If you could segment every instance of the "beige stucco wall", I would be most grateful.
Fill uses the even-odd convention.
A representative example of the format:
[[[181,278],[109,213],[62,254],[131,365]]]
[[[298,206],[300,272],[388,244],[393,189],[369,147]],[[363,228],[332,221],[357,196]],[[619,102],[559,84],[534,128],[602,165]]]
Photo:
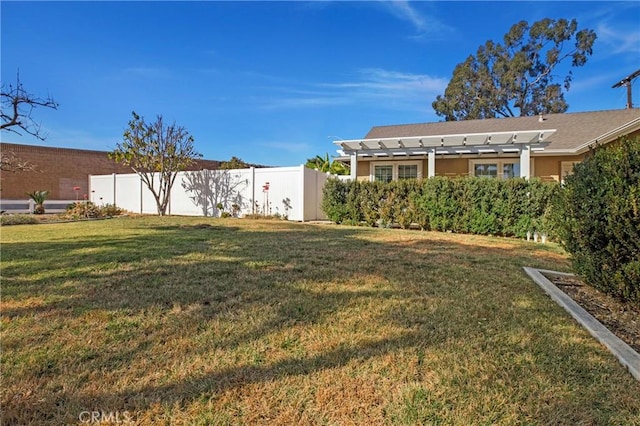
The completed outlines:
[[[534,170],[534,176],[538,177],[544,180],[551,180],[560,181],[561,171],[561,166],[562,162],[579,162],[583,160],[585,155],[583,153],[582,155],[570,156],[537,157],[534,158],[535,167]]]
[[[358,161],[357,166],[357,179],[361,181],[369,181],[370,179],[370,161]]]
[[[435,165],[436,172],[436,176],[464,176],[468,175],[469,171],[469,163],[467,158],[446,158],[442,159],[440,158],[436,158]]]

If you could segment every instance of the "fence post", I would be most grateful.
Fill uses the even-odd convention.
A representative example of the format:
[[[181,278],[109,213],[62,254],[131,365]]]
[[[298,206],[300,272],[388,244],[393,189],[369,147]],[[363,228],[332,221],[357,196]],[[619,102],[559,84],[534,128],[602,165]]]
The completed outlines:
[[[299,167],[300,179],[299,177],[300,187],[299,192],[297,198],[299,199],[298,204],[301,209],[301,221],[303,222],[307,219],[306,217],[305,198],[306,190],[305,186],[307,182],[305,174],[305,167],[303,163]],[[315,170],[314,173],[318,173]]]
[[[88,190],[90,195],[91,193],[91,201],[95,203],[94,191],[92,191],[92,176],[90,173],[88,176]]]
[[[139,187],[140,189],[139,193],[140,195],[139,199],[140,203],[139,202],[140,208],[140,214],[143,214],[143,192],[144,190],[143,185],[143,181],[141,177],[141,176],[138,175],[139,183],[140,183]]]
[[[255,196],[255,167],[251,166],[253,167],[250,167],[251,173],[251,205],[252,203],[251,209],[251,213],[254,214],[256,213],[255,208],[256,203]]]
[[[112,174],[113,180],[113,203],[114,205],[118,205],[116,198],[116,191],[117,177],[116,173],[114,173]]]
[[[30,199],[29,200],[29,213],[32,214],[34,213],[35,208],[35,204],[34,200]]]

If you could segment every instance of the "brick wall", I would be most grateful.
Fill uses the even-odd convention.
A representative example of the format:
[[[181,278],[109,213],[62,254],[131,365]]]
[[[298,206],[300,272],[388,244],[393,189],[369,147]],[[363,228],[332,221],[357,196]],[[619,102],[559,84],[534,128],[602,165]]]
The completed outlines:
[[[70,200],[76,199],[76,192],[72,189],[79,186],[78,196],[82,199],[84,194],[88,194],[88,176],[116,173],[133,173],[131,168],[123,166],[107,158],[107,151],[97,151],[14,144],[8,143],[0,143],[0,150],[5,154],[11,152],[24,161],[28,161],[36,166],[37,172],[30,171],[13,173],[9,172],[2,172],[0,179],[0,199],[28,199],[26,193],[36,190],[49,190],[49,199]],[[207,160],[198,160],[192,170],[209,169],[216,169],[219,165],[219,161]]]

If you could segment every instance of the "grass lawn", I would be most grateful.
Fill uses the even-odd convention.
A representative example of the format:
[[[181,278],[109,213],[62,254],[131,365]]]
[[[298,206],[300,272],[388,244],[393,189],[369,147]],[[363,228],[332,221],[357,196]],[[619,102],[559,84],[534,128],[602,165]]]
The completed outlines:
[[[269,221],[139,217],[77,223],[8,226],[2,228],[1,348],[3,424],[78,424],[97,413],[100,420],[154,424],[607,424],[640,424],[640,384],[523,273],[522,265],[568,271],[567,255],[556,246],[489,237]]]

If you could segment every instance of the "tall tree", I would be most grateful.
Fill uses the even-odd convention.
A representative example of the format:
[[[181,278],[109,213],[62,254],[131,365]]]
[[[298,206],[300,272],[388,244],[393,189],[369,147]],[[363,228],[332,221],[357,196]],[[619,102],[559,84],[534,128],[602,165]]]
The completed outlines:
[[[307,159],[305,167],[321,171],[321,172],[330,173],[337,175],[345,175],[349,174],[349,167],[344,164],[344,163],[330,159],[327,152],[324,157],[317,155],[315,157]]]
[[[502,44],[489,41],[479,47],[475,56],[471,55],[463,62],[457,65],[443,96],[439,94],[432,105],[436,113],[448,121],[516,116],[516,109],[520,116],[529,116],[541,113],[551,113],[566,112],[568,105],[564,98],[564,91],[569,90],[572,79],[571,68],[564,77],[561,84],[555,82],[553,70],[564,61],[571,61],[571,67],[583,66],[591,54],[596,35],[593,30],[585,29],[579,31],[576,20],[546,18],[529,25],[525,20],[515,24],[505,36]]]
[[[222,170],[226,170],[239,169],[250,168],[252,165],[235,156],[232,156],[230,160],[228,161],[222,161],[219,168]]]
[[[186,170],[196,159],[203,156],[194,149],[194,139],[185,128],[174,124],[166,125],[160,114],[154,123],[146,123],[144,119],[134,112],[132,112],[133,117],[123,135],[123,139],[109,155],[111,159],[128,166],[139,175],[154,196],[157,206],[158,215],[165,216],[170,197],[170,194],[178,172]]]
[[[26,133],[35,137],[40,140],[46,140],[46,134],[42,131],[40,123],[36,122],[32,116],[33,110],[38,107],[57,109],[58,105],[52,97],[41,98],[31,94],[25,90],[20,80],[18,72],[15,84],[3,84],[0,90],[1,105],[0,112],[1,123],[0,130],[11,132],[20,135]],[[0,153],[0,170],[4,172],[35,171],[36,169],[35,165],[18,157],[15,153],[9,151]]]

